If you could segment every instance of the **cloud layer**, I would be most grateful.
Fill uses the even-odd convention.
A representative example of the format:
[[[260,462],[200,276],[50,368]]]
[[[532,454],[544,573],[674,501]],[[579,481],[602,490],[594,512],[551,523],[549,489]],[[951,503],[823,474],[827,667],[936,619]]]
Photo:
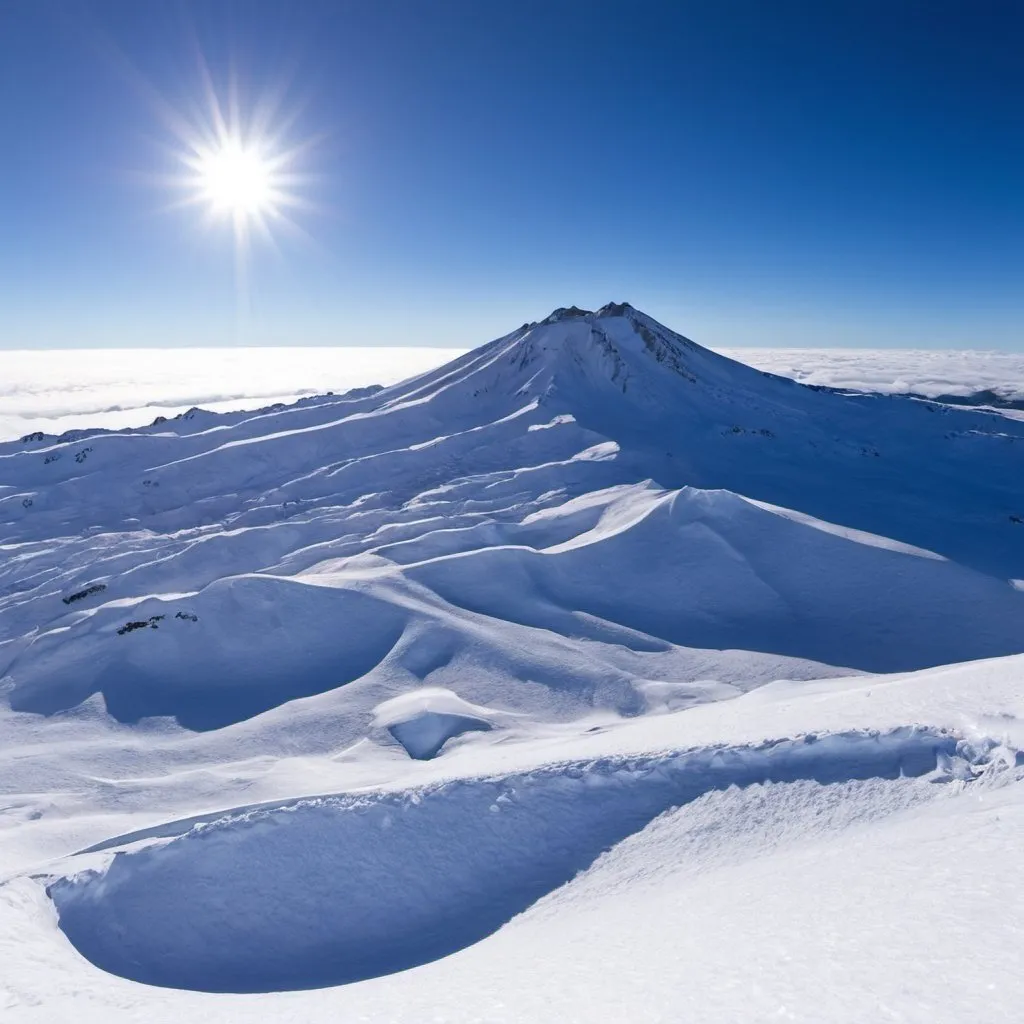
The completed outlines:
[[[76,428],[141,426],[159,415],[172,416],[195,405],[214,410],[250,409],[326,391],[340,392],[369,384],[388,384],[426,370],[460,354],[461,349],[356,347],[348,348],[299,348],[0,351],[0,439],[10,439],[35,431],[54,433]],[[1024,399],[1024,353],[936,350],[729,348],[718,351],[756,367],[812,384],[894,393],[911,391],[932,397],[943,394],[968,395],[988,388],[1007,398]]]
[[[40,350],[0,351],[0,439],[9,439],[36,431],[55,433],[85,427],[115,428],[146,425],[159,415],[171,416],[195,406],[219,411],[256,408],[328,391],[340,392],[370,384],[389,384],[428,369],[458,355],[462,350],[431,348],[232,348],[124,350]]]
[[[887,393],[915,393],[931,397],[942,395],[964,396],[990,389],[1006,399],[1024,399],[1024,352],[959,350],[760,348],[720,348],[723,354],[771,372],[796,379],[804,383]]]

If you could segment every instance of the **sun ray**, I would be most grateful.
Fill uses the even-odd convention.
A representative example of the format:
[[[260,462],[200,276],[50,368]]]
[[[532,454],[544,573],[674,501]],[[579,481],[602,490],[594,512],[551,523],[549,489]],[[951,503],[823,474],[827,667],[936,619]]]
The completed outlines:
[[[169,179],[177,198],[167,208],[199,207],[205,227],[223,225],[232,235],[239,336],[250,312],[249,284],[253,244],[267,245],[277,253],[277,233],[309,238],[290,214],[314,208],[300,193],[311,179],[300,171],[313,147],[323,140],[317,137],[295,141],[293,134],[300,112],[284,102],[286,89],[283,82],[248,106],[235,75],[229,75],[226,90],[219,93],[207,62],[197,50],[199,101],[186,113],[163,118],[178,143],[173,152],[179,171]]]
[[[165,154],[167,171],[127,172],[165,193],[158,212],[198,211],[198,224],[205,235],[221,228],[231,238],[240,336],[244,311],[249,308],[248,285],[254,246],[261,245],[280,255],[279,241],[285,236],[329,259],[331,255],[298,221],[296,214],[326,216],[331,212],[305,195],[317,179],[308,173],[312,151],[329,139],[329,133],[296,135],[311,97],[296,97],[292,89],[301,67],[300,52],[291,52],[279,74],[250,96],[232,68],[220,81],[214,74],[188,18],[183,25],[190,39],[196,70],[196,86],[192,94],[173,99],[160,90],[107,34],[96,32],[93,42],[113,70],[150,109],[164,136],[150,140],[156,150]]]

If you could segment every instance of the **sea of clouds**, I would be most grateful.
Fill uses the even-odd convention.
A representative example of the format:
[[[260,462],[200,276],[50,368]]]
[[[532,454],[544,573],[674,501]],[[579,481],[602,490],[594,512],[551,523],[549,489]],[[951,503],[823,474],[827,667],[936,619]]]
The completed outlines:
[[[369,384],[389,384],[422,372],[461,354],[458,349],[353,347],[347,348],[264,348],[37,350],[0,351],[0,441],[37,431],[52,433],[87,427],[117,428],[149,424],[157,415],[170,417],[196,406],[216,411],[253,409],[328,391],[338,393]]]
[[[1024,352],[964,350],[865,349],[845,348],[718,348],[724,354],[762,369],[810,384],[886,393],[913,393],[930,397],[945,395],[967,396],[990,389],[1006,400],[1024,400]]]
[[[117,428],[147,424],[157,416],[173,416],[195,405],[212,410],[252,409],[327,391],[339,392],[370,384],[388,384],[427,370],[457,356],[463,350],[434,348],[324,347],[318,348],[228,348],[129,350],[0,350],[0,441],[37,431],[52,433],[87,427]],[[807,383],[890,393],[914,392],[932,397],[943,394],[967,395],[990,388],[1006,398],[1024,399],[1024,353],[932,350],[805,349],[733,348],[719,351],[757,367]]]

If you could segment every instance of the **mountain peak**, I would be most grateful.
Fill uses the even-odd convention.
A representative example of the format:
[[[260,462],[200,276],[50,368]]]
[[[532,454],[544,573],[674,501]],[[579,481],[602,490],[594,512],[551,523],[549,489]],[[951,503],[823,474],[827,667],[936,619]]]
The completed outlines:
[[[627,302],[616,303],[614,302],[609,302],[596,311],[595,318],[626,316],[637,311]]]
[[[547,317],[539,323],[546,324],[553,324],[569,320],[583,318],[593,315],[593,311],[584,309],[574,305],[569,307],[558,307]]]
[[[539,323],[546,324],[553,324],[577,319],[613,317],[620,317],[636,311],[628,302],[617,303],[609,302],[595,311],[584,309],[574,305],[555,309],[551,314]]]

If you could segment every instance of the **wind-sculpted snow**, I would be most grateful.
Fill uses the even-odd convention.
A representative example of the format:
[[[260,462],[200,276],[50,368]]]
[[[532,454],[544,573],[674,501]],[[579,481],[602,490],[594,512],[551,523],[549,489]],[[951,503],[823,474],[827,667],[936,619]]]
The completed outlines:
[[[0,714],[5,874],[0,875],[0,1005],[11,1020],[66,1019],[140,1024],[161,1015],[234,1024],[280,1019],[548,1021],[554,1019],[673,1021],[681,1004],[721,1024],[789,1006],[796,1021],[872,1019],[876,1008],[912,1021],[959,1017],[984,1002],[991,1020],[1013,1020],[1022,992],[1012,935],[1021,911],[1019,878],[1024,736],[1019,656],[908,674],[769,684],[732,699],[624,720],[607,715],[556,725],[474,704],[437,685],[404,691],[377,705],[368,737],[349,746],[338,732],[353,708],[349,687],[296,702],[237,725],[196,735],[164,724],[116,726],[95,705],[45,721],[29,715]],[[422,711],[476,717],[494,728],[453,737],[433,760],[413,760],[381,734]],[[436,638],[404,659],[410,671],[424,672],[459,654],[450,638]],[[986,936],[984,957],[964,956],[980,933]],[[644,687],[666,696],[663,678]]]
[[[56,882],[50,888],[64,932],[87,958],[108,971],[150,984],[225,992],[260,992],[336,985],[392,973],[435,960],[481,939],[589,865],[603,851],[639,831],[659,815],[714,789],[807,779],[825,785],[874,778],[910,778],[936,771],[935,781],[972,778],[972,763],[985,756],[948,733],[901,728],[889,733],[812,737],[745,748],[722,748],[635,759],[561,765],[514,776],[463,780],[419,791],[363,797],[324,798],[266,810],[252,810],[189,829],[171,841],[116,855],[104,870]]]
[[[141,429],[34,436],[0,447],[0,974],[0,1017],[140,1023],[162,1016],[237,1024],[268,1020],[678,1020],[936,1020],[985,1012],[1011,1021],[1024,995],[1016,965],[1024,707],[1019,681],[1024,652],[1024,423],[1018,414],[804,386],[708,352],[623,304],[590,313],[570,307],[400,385],[317,397],[253,412],[188,412]]]
[[[643,710],[645,681],[691,682],[703,678],[748,689],[785,665],[789,675],[829,674],[829,666],[888,672],[1024,650],[1024,592],[1009,582],[1024,578],[1024,423],[999,415],[892,397],[849,396],[807,388],[705,351],[626,305],[589,313],[566,309],[402,384],[251,413],[195,414],[139,430],[0,445],[0,666],[14,709],[52,715],[99,693],[118,721],[168,715],[195,729],[219,728],[287,702],[358,681],[375,702],[406,686],[404,660],[444,639],[448,654],[414,677],[489,705],[559,716],[599,706],[630,715]],[[749,651],[741,665],[726,650]]]
[[[468,732],[489,731],[494,720],[500,720],[506,716],[497,715],[490,709],[470,704],[451,691],[440,687],[424,687],[399,696],[385,702],[375,709],[375,726],[387,729],[391,736],[398,741],[411,757],[425,761],[436,756],[448,741]]]

